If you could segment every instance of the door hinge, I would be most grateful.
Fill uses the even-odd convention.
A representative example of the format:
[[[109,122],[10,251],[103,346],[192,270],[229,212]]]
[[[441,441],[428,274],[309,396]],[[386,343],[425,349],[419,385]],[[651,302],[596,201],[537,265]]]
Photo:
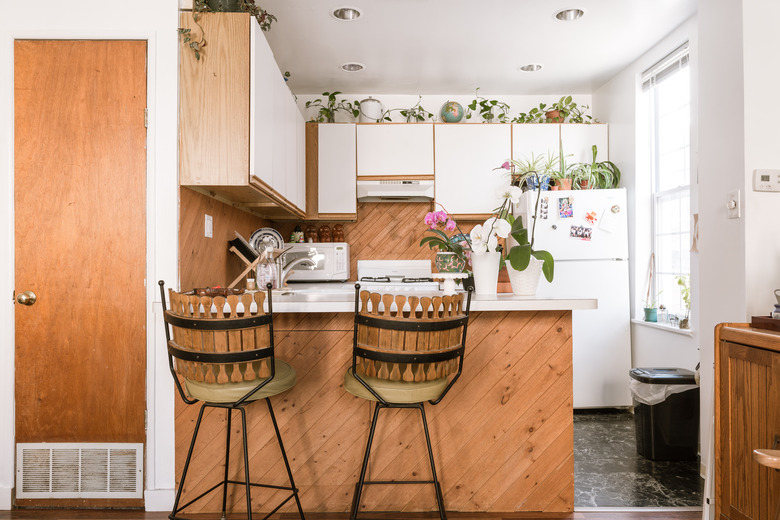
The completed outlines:
[[[147,128],[148,128],[148,108],[145,108],[144,111],[144,127]]]
[[[148,427],[148,410],[144,410],[144,432],[147,433]]]

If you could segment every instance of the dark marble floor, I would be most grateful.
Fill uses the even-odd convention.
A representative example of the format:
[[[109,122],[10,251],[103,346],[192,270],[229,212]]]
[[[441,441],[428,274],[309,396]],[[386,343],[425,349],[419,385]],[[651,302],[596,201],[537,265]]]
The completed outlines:
[[[702,503],[703,480],[699,475],[699,461],[654,461],[646,459],[637,453],[633,413],[621,410],[576,410],[574,417],[575,499],[575,508],[590,507],[700,507]]]

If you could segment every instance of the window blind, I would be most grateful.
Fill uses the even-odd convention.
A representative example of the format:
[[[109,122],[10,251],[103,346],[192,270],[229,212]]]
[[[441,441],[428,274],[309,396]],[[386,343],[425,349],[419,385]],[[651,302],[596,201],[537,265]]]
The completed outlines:
[[[689,61],[689,44],[686,42],[660,60],[642,73],[642,90],[643,92],[648,90],[688,65]]]

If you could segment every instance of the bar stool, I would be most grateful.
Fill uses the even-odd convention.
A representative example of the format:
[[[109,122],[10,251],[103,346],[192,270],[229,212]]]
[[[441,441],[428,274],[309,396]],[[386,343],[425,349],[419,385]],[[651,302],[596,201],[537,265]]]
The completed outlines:
[[[211,297],[180,293],[169,289],[170,310],[166,309],[164,282],[159,280],[168,350],[169,367],[179,394],[184,402],[189,405],[202,402],[180,481],[170,519],[181,519],[180,512],[218,488],[222,490],[222,519],[226,518],[226,508],[228,485],[239,485],[245,487],[248,520],[252,520],[251,486],[255,486],[276,490],[287,490],[292,493],[264,517],[269,517],[294,497],[301,520],[304,516],[287,457],[269,398],[293,388],[297,375],[291,365],[274,358],[273,315],[270,283],[267,292],[268,314],[263,308],[267,293],[260,291],[250,294]],[[206,408],[225,408],[227,419],[225,453],[225,471],[221,481],[184,505],[179,506],[193,452],[204,412]],[[289,480],[289,486],[252,483],[250,479],[245,408],[249,403],[265,398]],[[238,411],[241,417],[243,445],[244,481],[229,480],[231,421],[234,411]]]
[[[345,373],[344,386],[346,391],[358,397],[376,402],[363,461],[351,508],[350,519],[357,519],[364,484],[433,484],[441,520],[447,520],[441,487],[437,476],[424,406],[426,401],[433,405],[438,404],[460,376],[462,369],[471,293],[431,297],[372,293],[360,290],[360,285],[356,283],[354,335],[352,363]],[[366,473],[380,409],[415,408],[420,410],[432,475],[432,480],[366,480]]]

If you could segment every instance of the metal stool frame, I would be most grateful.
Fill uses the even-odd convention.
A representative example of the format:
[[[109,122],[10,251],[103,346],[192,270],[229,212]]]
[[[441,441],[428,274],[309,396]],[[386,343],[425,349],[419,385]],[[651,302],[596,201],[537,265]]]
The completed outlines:
[[[218,488],[222,487],[222,504],[221,519],[226,519],[227,485],[241,485],[246,487],[247,519],[252,520],[251,486],[271,489],[292,491],[289,495],[262,519],[267,520],[291,499],[295,499],[300,518],[305,520],[298,493],[269,396],[265,399],[291,486],[281,486],[257,483],[252,483],[250,479],[245,406],[252,402],[247,400],[275,377],[273,326],[273,315],[271,293],[271,284],[268,284],[268,313],[264,315],[227,320],[205,320],[174,315],[167,310],[164,283],[161,279],[159,282],[168,350],[169,368],[180,396],[187,405],[196,404],[200,400],[188,398],[176,373],[173,359],[206,363],[238,363],[269,358],[271,374],[246,394],[233,403],[222,403],[202,402],[183,470],[172,511],[168,516],[170,520],[188,520],[177,514]],[[225,454],[225,472],[222,480],[182,506],[179,505],[187,474],[204,412],[207,407],[225,409],[227,416]],[[191,330],[210,331],[239,329],[268,325],[269,335],[269,347],[239,352],[203,352],[180,348],[171,338],[169,327],[174,326]],[[233,410],[240,412],[242,427],[242,442],[244,465],[244,481],[230,480],[228,476],[232,417]]]

